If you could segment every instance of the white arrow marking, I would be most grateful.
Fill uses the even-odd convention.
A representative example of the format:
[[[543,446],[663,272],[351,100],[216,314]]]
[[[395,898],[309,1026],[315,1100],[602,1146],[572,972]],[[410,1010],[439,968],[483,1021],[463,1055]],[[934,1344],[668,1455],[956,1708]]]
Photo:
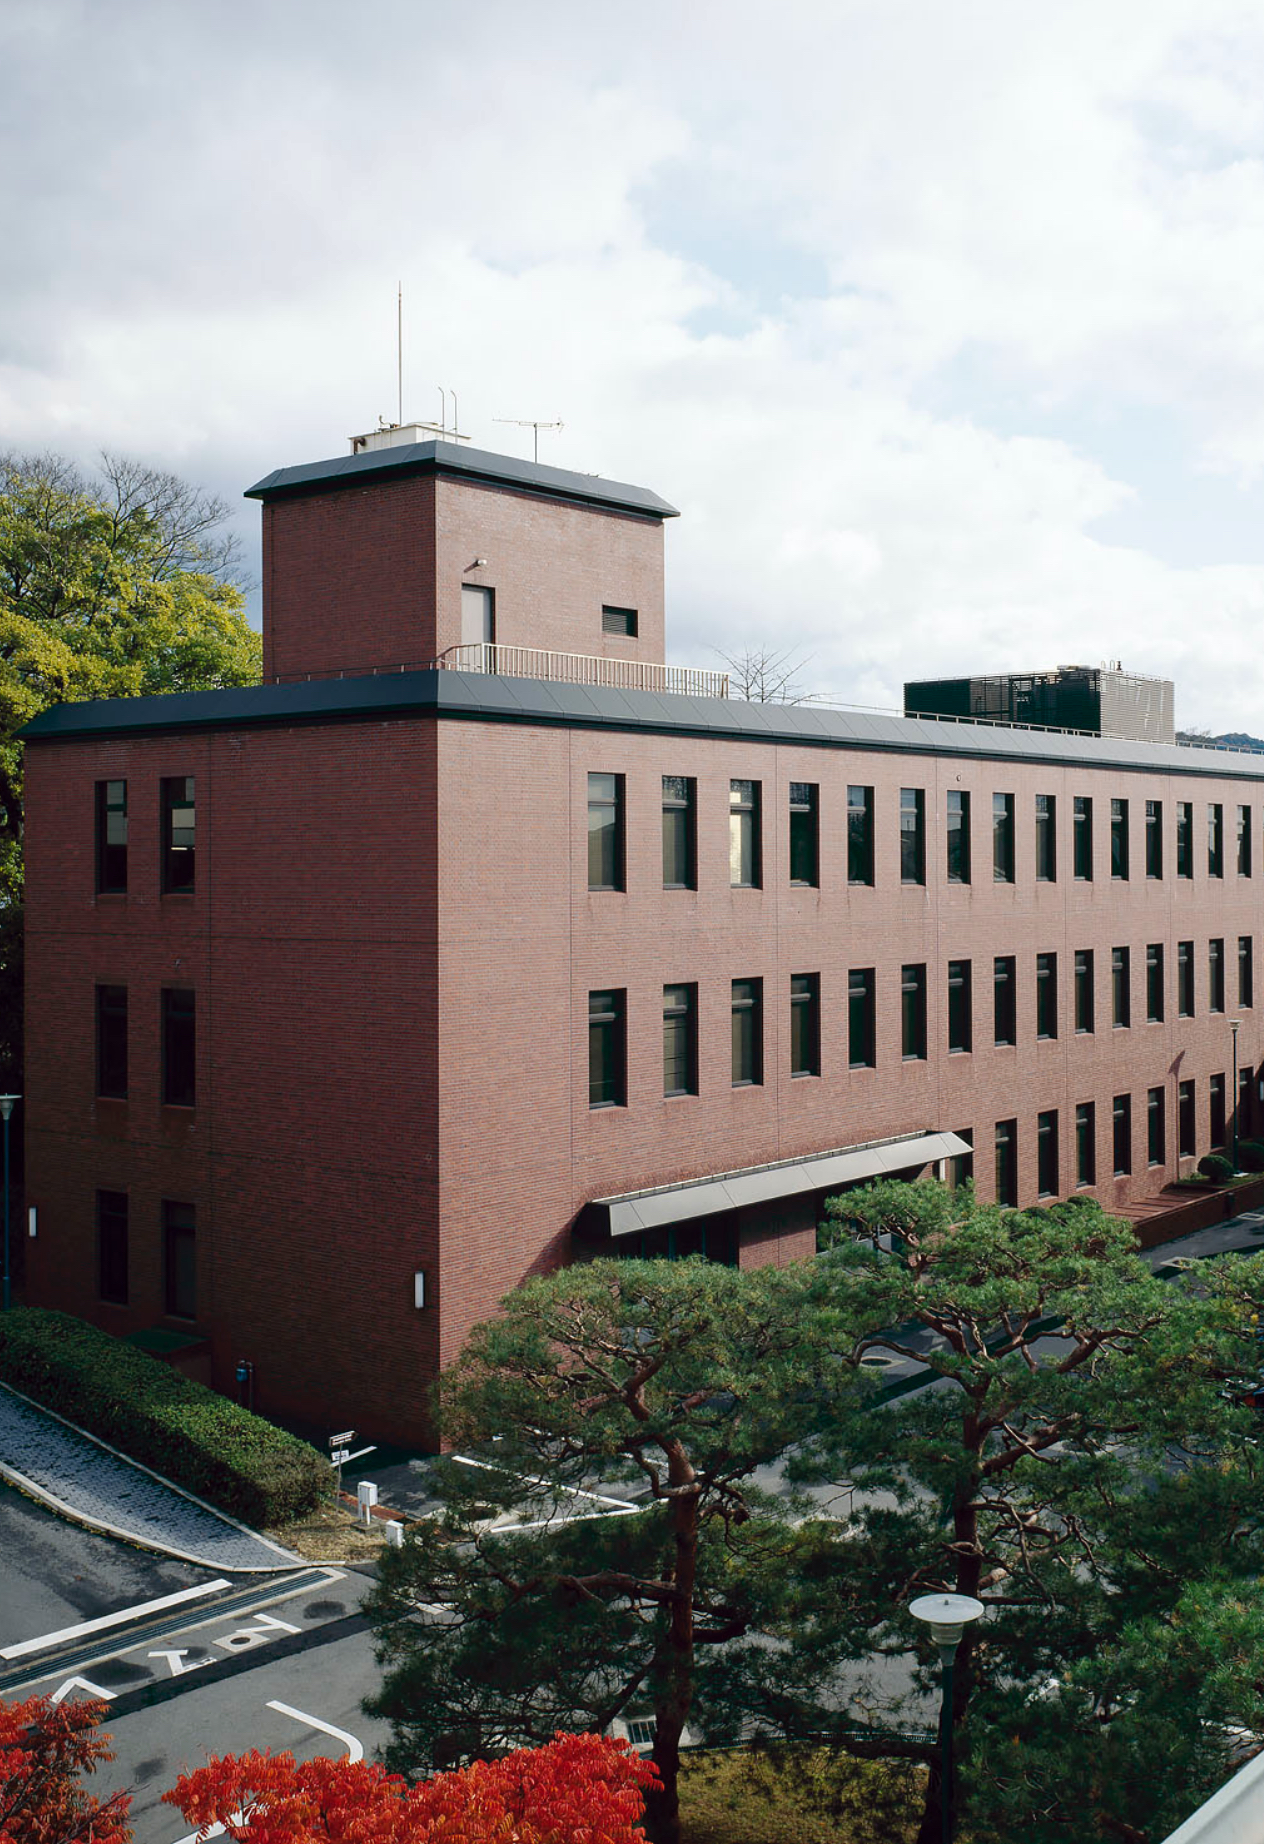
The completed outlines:
[[[213,1662],[209,1657],[188,1665],[183,1662],[190,1648],[149,1651],[148,1658],[163,1658],[167,1660],[171,1676],[175,1677],[200,1668]]]
[[[215,1644],[231,1652],[241,1651],[265,1642],[278,1632],[297,1634],[302,1629],[264,1612],[254,1616],[253,1624],[215,1640]]]
[[[50,1700],[53,1705],[58,1705],[77,1687],[96,1699],[113,1700],[118,1693],[100,1687],[81,1677],[75,1676],[63,1683],[52,1695]]]
[[[267,1707],[343,1742],[348,1749],[347,1760],[353,1764],[364,1759],[364,1746],[351,1734],[279,1701],[269,1701]]]

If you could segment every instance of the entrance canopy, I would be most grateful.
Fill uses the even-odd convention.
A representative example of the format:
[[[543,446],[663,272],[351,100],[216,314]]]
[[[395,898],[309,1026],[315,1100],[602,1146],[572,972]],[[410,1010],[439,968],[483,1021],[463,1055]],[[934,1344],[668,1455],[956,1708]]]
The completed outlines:
[[[853,1184],[860,1180],[902,1171],[972,1152],[971,1144],[952,1132],[929,1132],[869,1143],[720,1174],[713,1177],[593,1200],[587,1208],[592,1226],[616,1237],[744,1207]]]

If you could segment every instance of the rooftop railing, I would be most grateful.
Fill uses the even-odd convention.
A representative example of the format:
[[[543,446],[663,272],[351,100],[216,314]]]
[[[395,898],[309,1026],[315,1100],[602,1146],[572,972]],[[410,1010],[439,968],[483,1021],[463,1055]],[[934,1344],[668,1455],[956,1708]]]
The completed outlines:
[[[608,657],[573,654],[497,643],[472,643],[450,647],[433,663],[437,668],[619,689],[675,693],[691,696],[723,698],[729,697],[729,676],[727,672]]]

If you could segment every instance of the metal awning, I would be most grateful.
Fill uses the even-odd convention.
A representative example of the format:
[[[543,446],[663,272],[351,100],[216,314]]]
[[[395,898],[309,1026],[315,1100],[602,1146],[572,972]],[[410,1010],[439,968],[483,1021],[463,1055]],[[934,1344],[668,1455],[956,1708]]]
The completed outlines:
[[[773,1202],[970,1153],[971,1144],[952,1132],[930,1132],[833,1150],[816,1155],[754,1167],[680,1184],[592,1200],[588,1208],[595,1226],[614,1236],[649,1230],[750,1205]]]

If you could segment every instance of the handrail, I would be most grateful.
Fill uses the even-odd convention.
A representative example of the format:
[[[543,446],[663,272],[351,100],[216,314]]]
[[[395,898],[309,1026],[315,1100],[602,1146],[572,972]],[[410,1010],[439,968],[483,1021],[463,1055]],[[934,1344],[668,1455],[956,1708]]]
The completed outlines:
[[[479,642],[451,646],[432,663],[436,668],[619,689],[659,691],[690,696],[728,698],[730,677],[726,672],[602,656],[580,655],[492,642]]]

